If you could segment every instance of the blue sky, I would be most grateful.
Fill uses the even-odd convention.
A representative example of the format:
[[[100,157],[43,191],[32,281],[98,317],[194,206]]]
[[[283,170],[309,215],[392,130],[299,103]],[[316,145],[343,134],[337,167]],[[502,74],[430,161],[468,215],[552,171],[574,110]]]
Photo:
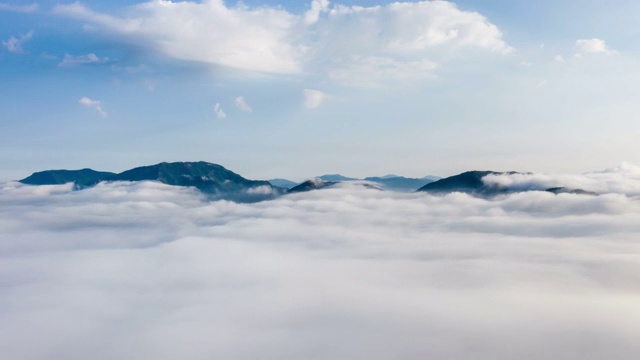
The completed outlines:
[[[456,2],[320,1],[203,1],[33,2],[3,0],[0,5],[0,180],[17,179],[41,169],[86,167],[114,171],[165,161],[211,161],[251,178],[289,177],[296,180],[325,173],[342,173],[353,177],[398,173],[406,176],[447,175],[471,169],[571,172],[614,166],[622,162],[640,163],[639,120],[640,75],[637,18],[640,6],[632,1],[598,2],[570,1],[460,1]]]

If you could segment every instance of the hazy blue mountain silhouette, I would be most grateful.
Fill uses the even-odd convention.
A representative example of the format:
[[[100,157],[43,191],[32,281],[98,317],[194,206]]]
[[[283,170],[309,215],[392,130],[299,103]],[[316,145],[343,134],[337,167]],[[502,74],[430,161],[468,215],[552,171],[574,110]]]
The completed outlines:
[[[271,179],[267,180],[271,185],[282,188],[289,189],[290,189],[298,185],[299,183],[285,179],[281,178],[277,178],[275,179]]]
[[[326,174],[324,175],[316,177],[324,181],[334,182],[347,181],[351,181],[360,180],[360,179],[349,177],[344,176],[339,174]]]
[[[363,180],[376,183],[381,185],[385,189],[399,191],[414,191],[429,183],[433,182],[433,180],[422,178],[423,179],[413,178],[408,178],[401,176],[387,176],[383,177],[368,177]]]
[[[363,179],[350,177],[339,174],[328,174],[317,177],[322,180],[334,182],[355,181],[360,181],[362,180],[376,183],[378,185],[382,188],[387,190],[402,191],[414,191],[423,186],[441,178],[433,176],[428,176],[421,178],[409,178],[393,174],[389,174],[383,176],[367,177]]]

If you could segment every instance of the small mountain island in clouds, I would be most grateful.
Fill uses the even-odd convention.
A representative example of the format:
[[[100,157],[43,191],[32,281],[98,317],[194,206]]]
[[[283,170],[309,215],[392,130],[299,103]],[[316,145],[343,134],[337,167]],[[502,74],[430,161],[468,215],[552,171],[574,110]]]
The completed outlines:
[[[76,190],[94,186],[101,182],[128,181],[126,182],[152,181],[174,186],[192,187],[215,198],[242,201],[256,201],[265,200],[289,193],[296,193],[329,188],[341,184],[353,184],[373,189],[406,192],[424,192],[436,195],[442,195],[454,192],[458,192],[487,198],[499,195],[530,190],[544,191],[556,194],[566,193],[586,195],[598,195],[593,192],[561,186],[542,189],[536,188],[522,189],[484,181],[486,176],[510,176],[522,174],[518,172],[470,171],[445,178],[430,176],[419,178],[410,178],[394,175],[379,177],[367,177],[363,179],[348,177],[338,174],[324,175],[298,183],[284,179],[262,180],[250,180],[217,164],[201,162],[165,162],[153,165],[134,168],[120,173],[114,173],[89,169],[73,170],[48,170],[35,173],[19,181],[24,184],[33,185],[52,185],[73,183]]]

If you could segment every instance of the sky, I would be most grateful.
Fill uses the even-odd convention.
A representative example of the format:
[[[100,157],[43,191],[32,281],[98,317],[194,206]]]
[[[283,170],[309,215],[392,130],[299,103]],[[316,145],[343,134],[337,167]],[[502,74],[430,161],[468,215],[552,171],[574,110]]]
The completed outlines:
[[[113,172],[166,161],[210,161],[252,179],[283,177],[297,180],[332,172],[361,178],[392,173],[408,176],[449,175],[472,169],[530,171],[552,173],[582,172],[629,163],[640,163],[639,123],[640,63],[637,20],[640,4],[634,1],[405,1],[220,1],[86,1],[78,2],[1,0],[0,9],[0,180],[20,179],[38,170],[91,168]]]
[[[58,359],[297,359],[479,359],[569,359],[636,359],[640,349],[637,337],[640,320],[640,244],[640,166],[627,165],[580,175],[500,175],[490,181],[521,186],[565,184],[603,193],[596,196],[529,191],[488,200],[458,192],[443,196],[375,190],[346,182],[334,188],[288,195],[259,203],[211,201],[195,189],[170,186],[155,182],[109,182],[76,192],[71,185],[29,186],[16,182],[0,183],[0,346],[1,358],[21,360]]]

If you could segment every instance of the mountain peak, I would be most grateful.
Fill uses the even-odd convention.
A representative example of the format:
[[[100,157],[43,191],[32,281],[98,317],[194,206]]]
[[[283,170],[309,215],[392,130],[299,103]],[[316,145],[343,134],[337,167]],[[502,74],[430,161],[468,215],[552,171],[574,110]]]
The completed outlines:
[[[306,191],[321,189],[332,186],[339,182],[333,181],[326,181],[321,178],[314,178],[306,181],[288,190],[289,193],[305,192]]]
[[[500,189],[487,186],[482,180],[485,176],[490,175],[515,174],[517,172],[499,172],[487,170],[485,171],[475,171],[469,171],[456,175],[438,180],[425,185],[417,190],[434,193],[438,193],[461,192],[479,195],[484,194],[500,192]]]

